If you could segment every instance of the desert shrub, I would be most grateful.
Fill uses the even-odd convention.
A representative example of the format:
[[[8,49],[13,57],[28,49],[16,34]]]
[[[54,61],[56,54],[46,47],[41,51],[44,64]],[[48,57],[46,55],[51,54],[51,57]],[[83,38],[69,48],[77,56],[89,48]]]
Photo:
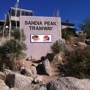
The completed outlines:
[[[27,49],[26,45],[24,45],[26,44],[22,42],[25,40],[25,36],[23,31],[22,34],[22,35],[21,37],[20,30],[21,29],[16,29],[16,30],[12,32],[13,38],[13,39],[6,41],[1,45],[0,46],[0,68],[2,71],[2,68],[6,68],[6,67],[10,69],[12,69],[16,68],[16,64],[14,64],[18,61],[17,60],[23,59],[21,58],[25,57],[25,53],[23,51]],[[22,37],[22,41],[21,40]]]
[[[1,66],[2,69],[4,67],[2,66],[4,63],[5,66],[13,68],[14,66],[14,59],[18,60],[19,59],[25,56],[24,52],[22,51],[27,49],[26,48],[26,47],[24,43],[20,43],[15,40],[9,40],[11,41],[7,41],[4,43],[2,44],[4,45],[0,46],[0,59],[2,68]]]
[[[70,52],[68,57],[67,58],[67,63],[65,65],[67,70],[66,74],[70,76],[73,76],[79,78],[90,78],[90,46],[86,47],[86,48],[82,50],[80,49]]]
[[[51,45],[51,49],[54,54],[57,54],[61,52],[62,50],[63,52],[63,44],[57,41]]]
[[[80,35],[79,34],[78,39],[80,42],[84,42],[86,39],[86,35]]]
[[[26,38],[26,37],[23,30],[18,28],[16,29],[15,29],[11,32],[11,36],[14,37],[15,40],[20,41],[21,41],[21,38],[23,42]]]
[[[64,38],[66,40],[70,40],[70,36],[72,35],[70,31],[69,32],[67,28],[66,28],[62,30],[62,38]]]
[[[63,37],[66,41],[66,44],[71,44],[72,42],[73,34],[74,33],[70,31],[69,28],[64,28],[66,29],[62,29],[62,39]]]
[[[85,42],[86,38],[86,35],[78,35],[78,36],[73,38],[73,43],[81,42]]]
[[[60,57],[61,54],[59,53],[63,53],[64,56],[65,53],[64,53],[66,50],[66,48],[65,43],[59,40],[56,41],[56,42],[52,44],[50,48],[51,48],[52,53],[47,53],[46,58],[48,58],[50,62],[54,61],[58,62],[56,61],[59,60],[61,56]],[[56,56],[57,58],[58,59],[55,58]]]

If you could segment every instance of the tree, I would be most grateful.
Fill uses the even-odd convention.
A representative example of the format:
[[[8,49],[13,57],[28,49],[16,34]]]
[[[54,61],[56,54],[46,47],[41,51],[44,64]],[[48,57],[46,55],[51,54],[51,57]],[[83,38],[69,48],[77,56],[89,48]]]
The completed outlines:
[[[81,24],[78,25],[79,28],[84,31],[85,34],[86,32],[86,38],[90,38],[90,17],[89,19],[88,17],[84,19]]]

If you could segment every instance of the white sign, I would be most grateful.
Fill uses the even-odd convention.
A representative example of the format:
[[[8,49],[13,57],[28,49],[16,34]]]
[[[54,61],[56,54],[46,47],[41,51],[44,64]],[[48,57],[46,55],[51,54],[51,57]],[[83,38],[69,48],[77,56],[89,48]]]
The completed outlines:
[[[51,35],[31,35],[30,38],[31,42],[51,42]]]

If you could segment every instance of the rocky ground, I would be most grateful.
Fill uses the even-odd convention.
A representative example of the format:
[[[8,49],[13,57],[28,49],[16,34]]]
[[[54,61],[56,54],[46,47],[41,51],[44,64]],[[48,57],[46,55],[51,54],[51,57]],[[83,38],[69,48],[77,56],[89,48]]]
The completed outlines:
[[[23,88],[23,90],[32,90],[36,87],[42,84],[45,84],[53,80],[57,79],[61,77],[60,74],[60,72],[58,68],[53,64],[51,64],[51,69],[52,75],[50,76],[43,74],[36,74],[43,77],[42,82],[35,84],[33,83],[29,85],[28,86]],[[23,60],[24,64],[25,67],[30,68],[30,64],[31,65],[33,64],[37,66],[39,63],[34,62],[26,60]],[[34,76],[33,75],[33,77],[34,77]]]
[[[61,63],[62,63],[62,56],[59,54],[54,57],[55,61],[54,63],[54,60],[51,64],[47,59],[43,61],[41,60],[31,60],[27,59],[27,60],[24,59],[20,62],[17,64],[20,66],[20,70],[19,71],[15,71],[5,70],[2,72],[0,72],[0,85],[1,89],[0,90],[90,90],[90,80],[88,79],[82,79],[82,80],[71,77],[62,77],[64,76],[63,74],[58,67],[58,64]],[[70,49],[70,51],[74,49],[72,47],[72,46],[67,46],[69,52]],[[83,43],[79,43],[80,45]],[[77,47],[75,46],[73,46],[75,48]],[[84,46],[86,46],[85,44]],[[12,88],[9,88],[10,87]]]
[[[24,60],[23,58],[22,62],[19,63],[19,64],[21,67],[22,68],[20,71],[11,71],[7,69],[6,69],[2,72],[4,75],[0,74],[1,78],[0,76],[1,79],[3,75],[3,79],[3,81],[5,77],[4,77],[5,74],[6,76],[6,77],[5,81],[7,85],[11,88],[10,90],[12,90],[12,89],[15,90],[34,90],[34,88],[42,84],[45,84],[53,80],[60,78],[60,73],[58,69],[55,65],[55,64],[49,62],[47,58],[45,63],[45,61],[41,62],[43,61],[38,61]],[[44,71],[41,66],[43,64],[47,71],[47,73],[45,73],[45,69]],[[25,68],[26,71],[21,73],[21,71],[22,70],[23,72]],[[36,67],[39,67],[39,71],[38,73],[38,68]],[[33,80],[37,80],[35,81],[33,83]],[[38,77],[38,79],[34,79],[36,78]],[[7,89],[7,86],[6,87]]]

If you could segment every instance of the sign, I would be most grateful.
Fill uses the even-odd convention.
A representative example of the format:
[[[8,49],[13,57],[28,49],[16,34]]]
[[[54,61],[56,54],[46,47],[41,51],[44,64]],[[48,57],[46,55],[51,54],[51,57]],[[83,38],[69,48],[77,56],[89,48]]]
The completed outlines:
[[[61,39],[62,35],[61,37],[61,18],[59,17],[50,17],[34,16],[20,16],[20,29],[23,29],[24,31],[25,37],[26,35],[26,40],[24,41],[27,47],[27,50],[25,52],[27,57],[31,56],[37,58],[38,61],[41,57],[46,55],[46,54],[51,52],[51,48],[50,48],[53,43],[57,41],[55,40]]]
[[[30,41],[33,42],[51,42],[51,35],[30,35]]]

